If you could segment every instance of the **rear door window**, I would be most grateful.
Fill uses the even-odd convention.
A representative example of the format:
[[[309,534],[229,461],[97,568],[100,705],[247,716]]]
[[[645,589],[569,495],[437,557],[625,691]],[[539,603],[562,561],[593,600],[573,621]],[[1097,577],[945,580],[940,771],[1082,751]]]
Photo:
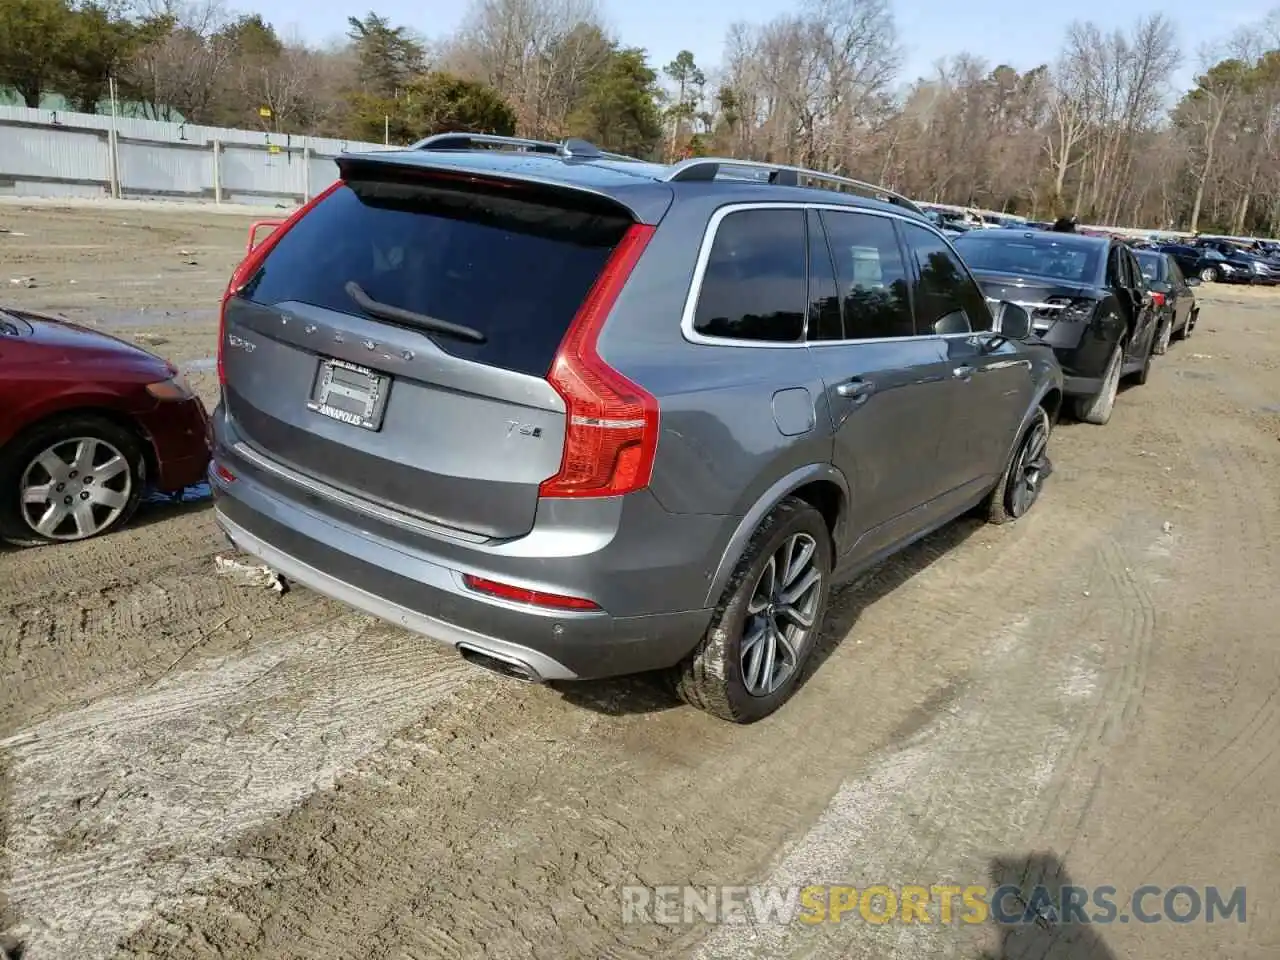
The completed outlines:
[[[717,228],[699,292],[694,322],[695,332],[710,337],[769,342],[798,342],[803,335],[807,301],[806,256],[807,244],[804,211],[797,209],[756,209],[736,211],[725,216]]]
[[[843,306],[845,337],[849,339],[868,339],[909,337],[916,333],[909,297],[909,272],[891,219],[864,213],[823,210],[822,215],[835,261],[836,274]]]
[[[1148,280],[1159,281],[1165,280],[1169,261],[1166,254],[1150,252],[1137,253],[1137,256],[1142,273]]]
[[[488,339],[479,345],[423,330],[442,350],[462,358],[535,376],[545,376],[571,321],[630,222],[624,217],[565,205],[538,195],[511,196],[512,191],[478,192],[474,189],[378,180],[351,182],[335,191],[283,236],[243,295],[266,306],[295,301],[355,315],[363,315],[344,287],[354,280],[374,301],[479,330]]]

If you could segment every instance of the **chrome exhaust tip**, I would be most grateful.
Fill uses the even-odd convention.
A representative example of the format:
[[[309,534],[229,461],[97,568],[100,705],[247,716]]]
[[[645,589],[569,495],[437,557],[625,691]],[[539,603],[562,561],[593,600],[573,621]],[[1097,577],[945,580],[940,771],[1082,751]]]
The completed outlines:
[[[542,679],[534,669],[527,664],[514,658],[503,657],[465,644],[459,644],[457,648],[461,656],[470,663],[507,677],[529,683],[543,683]]]

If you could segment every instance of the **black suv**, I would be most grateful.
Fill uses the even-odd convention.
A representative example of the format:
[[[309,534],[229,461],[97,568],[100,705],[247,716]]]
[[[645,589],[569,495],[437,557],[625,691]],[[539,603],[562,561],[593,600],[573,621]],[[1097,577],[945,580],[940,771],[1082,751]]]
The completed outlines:
[[[1123,240],[1104,236],[1038,231],[1000,229],[975,231],[956,238],[955,245],[991,300],[1016,302],[1031,312],[1035,329],[1044,342],[1052,346],[1065,372],[1065,393],[1072,399],[1075,415],[1086,422],[1105,425],[1111,415],[1121,378],[1132,375],[1139,385],[1147,380],[1158,323],[1153,298],[1133,252]]]

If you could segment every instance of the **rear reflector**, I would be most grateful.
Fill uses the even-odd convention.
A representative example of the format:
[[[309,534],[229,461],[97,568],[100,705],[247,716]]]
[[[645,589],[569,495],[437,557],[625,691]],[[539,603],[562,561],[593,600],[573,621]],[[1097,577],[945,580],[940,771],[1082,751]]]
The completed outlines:
[[[537,607],[553,609],[586,611],[600,609],[598,605],[591,600],[527,589],[467,574],[463,578],[466,585],[472,590],[505,600]]]
[[[214,469],[214,473],[217,478],[224,483],[229,484],[234,483],[237,478],[235,474],[231,472],[228,468],[221,464],[215,464]]]
[[[655,398],[604,362],[595,348],[603,324],[656,228],[637,224],[627,230],[575,316],[556,355],[547,378],[566,403],[566,423],[564,449],[560,472],[540,484],[541,497],[599,497],[624,495],[647,486],[651,478],[659,427],[659,411]]]

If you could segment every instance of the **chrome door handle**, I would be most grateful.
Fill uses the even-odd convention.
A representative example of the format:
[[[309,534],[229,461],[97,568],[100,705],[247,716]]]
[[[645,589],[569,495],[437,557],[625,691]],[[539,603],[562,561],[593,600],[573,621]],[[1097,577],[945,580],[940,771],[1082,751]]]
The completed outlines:
[[[837,385],[836,392],[841,398],[852,399],[867,397],[874,389],[873,382],[853,378]]]
[[[966,365],[961,365],[953,369],[952,374],[954,378],[969,380],[976,371],[974,367]]]

